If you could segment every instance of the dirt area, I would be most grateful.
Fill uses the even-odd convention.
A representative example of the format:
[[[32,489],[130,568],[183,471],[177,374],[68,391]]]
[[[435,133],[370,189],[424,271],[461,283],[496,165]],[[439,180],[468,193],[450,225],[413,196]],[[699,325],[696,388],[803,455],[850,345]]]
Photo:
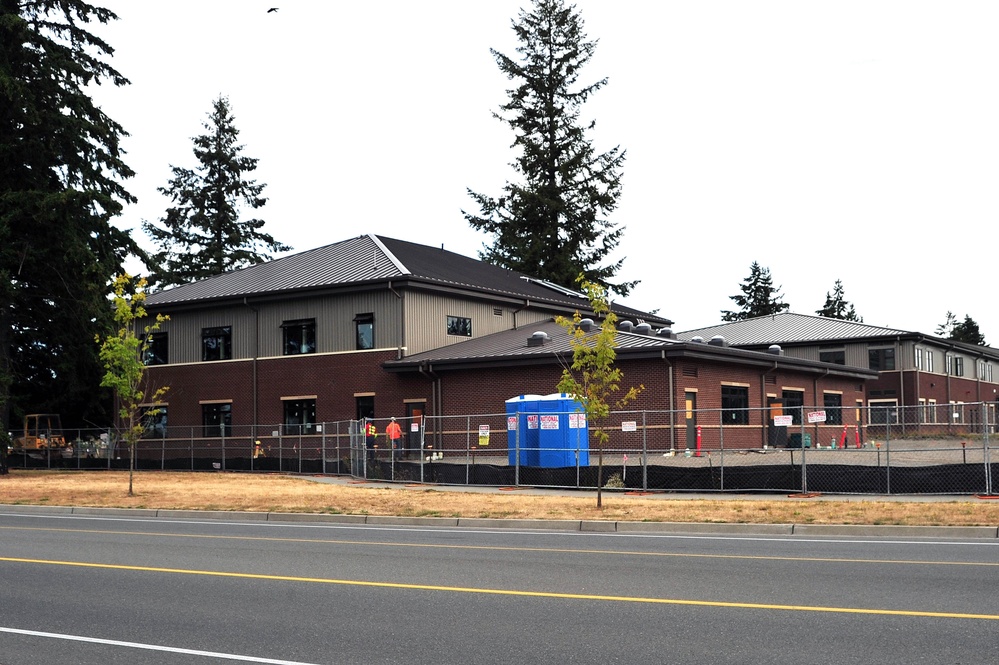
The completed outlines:
[[[597,509],[591,496],[531,495],[516,491],[475,492],[443,491],[432,486],[383,488],[359,484],[347,486],[313,482],[307,478],[278,474],[163,472],[139,472],[134,479],[135,496],[128,497],[128,472],[13,471],[0,479],[0,503],[9,504],[175,509],[451,517],[741,523],[952,525],[999,525],[999,502],[970,497],[951,501],[920,502],[833,500],[811,498],[771,500],[763,499],[689,499],[609,491],[603,492],[603,509]]]

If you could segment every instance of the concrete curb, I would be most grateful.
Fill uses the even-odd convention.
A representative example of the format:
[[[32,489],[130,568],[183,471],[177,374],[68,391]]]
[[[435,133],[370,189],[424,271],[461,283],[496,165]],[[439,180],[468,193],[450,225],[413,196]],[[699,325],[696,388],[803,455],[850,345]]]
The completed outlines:
[[[644,522],[581,520],[547,520],[480,518],[402,517],[331,514],[180,510],[168,509],[131,509],[0,504],[0,514],[56,515],[126,517],[253,521],[409,527],[426,527],[525,530],[568,532],[636,534],[745,535],[768,535],[830,537],[840,536],[863,537],[999,539],[999,526],[926,526],[710,523]]]

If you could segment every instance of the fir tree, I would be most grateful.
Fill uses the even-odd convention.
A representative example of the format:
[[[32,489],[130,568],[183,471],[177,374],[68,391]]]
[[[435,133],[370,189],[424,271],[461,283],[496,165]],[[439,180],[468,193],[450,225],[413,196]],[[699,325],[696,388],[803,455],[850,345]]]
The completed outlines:
[[[789,310],[789,305],[781,301],[783,296],[780,292],[780,287],[774,287],[769,268],[762,267],[755,260],[751,265],[751,272],[740,287],[743,293],[739,295],[729,296],[741,309],[737,311],[729,311],[725,310],[721,311],[723,321],[736,321],[763,316],[772,315]]]
[[[854,305],[845,300],[843,286],[841,280],[837,279],[834,285],[834,289],[832,293],[827,292],[825,304],[822,309],[816,311],[816,314],[826,317],[858,322],[862,322],[863,319],[857,315],[855,310]]]
[[[951,328],[948,338],[953,340],[975,345],[984,346],[988,345],[976,322],[967,314],[963,321],[954,324]]]
[[[479,254],[484,261],[562,285],[572,285],[579,274],[625,296],[638,282],[612,283],[624,260],[603,264],[619,244],[624,229],[607,220],[618,204],[625,151],[617,147],[602,153],[596,153],[587,134],[595,124],[580,121],[581,105],[608,82],[606,78],[585,85],[579,82],[580,72],[593,55],[597,42],[587,41],[580,13],[560,0],[534,0],[531,11],[522,10],[512,25],[519,41],[518,60],[491,49],[499,68],[516,86],[507,91],[510,100],[493,115],[512,129],[517,156],[512,165],[521,182],[506,182],[499,198],[467,190],[481,211],[477,214],[462,211],[471,226],[492,235],[492,244]]]
[[[956,316],[949,309],[946,313],[945,320],[942,324],[938,325],[935,331],[936,334],[941,337],[950,338],[954,328],[957,323]]]
[[[291,249],[261,230],[265,222],[261,219],[240,220],[241,204],[255,210],[265,205],[267,200],[260,195],[265,186],[245,177],[257,168],[258,160],[242,155],[243,146],[237,143],[238,134],[227,98],[219,96],[204,126],[209,132],[194,138],[194,153],[200,165],[194,169],[171,166],[173,177],[167,186],[158,189],[174,203],[160,221],[163,227],[144,221],[142,226],[160,250],[152,257],[155,267],[152,280],[161,286],[183,284],[269,260],[271,256],[263,252],[281,252]]]
[[[89,31],[91,25],[118,19],[111,11],[76,0],[0,0],[0,300],[0,415],[5,427],[27,410],[60,412],[67,424],[106,420],[108,403],[99,389],[101,366],[93,341],[94,334],[112,325],[108,297],[113,275],[119,272],[127,254],[139,251],[128,235],[111,224],[125,203],[135,201],[120,182],[134,174],[124,161],[119,139],[127,133],[89,99],[87,86],[103,84],[125,85],[129,82],[105,61],[114,49]]]

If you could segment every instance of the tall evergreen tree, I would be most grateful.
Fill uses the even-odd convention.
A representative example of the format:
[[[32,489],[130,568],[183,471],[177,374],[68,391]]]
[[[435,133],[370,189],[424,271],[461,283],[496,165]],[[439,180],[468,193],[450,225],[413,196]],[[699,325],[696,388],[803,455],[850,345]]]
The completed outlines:
[[[952,313],[948,310],[946,322],[937,327],[937,334],[945,336],[949,339],[975,345],[988,346],[983,334],[982,334],[976,321],[972,319],[969,315],[965,315],[964,320],[959,322]]]
[[[595,53],[596,41],[587,41],[580,12],[560,0],[534,0],[531,11],[522,10],[512,25],[520,44],[517,48],[518,60],[491,49],[499,68],[516,86],[507,91],[510,100],[494,116],[512,129],[517,156],[511,165],[522,182],[506,182],[499,198],[467,190],[480,209],[478,214],[462,211],[471,226],[492,235],[493,241],[479,256],[485,261],[566,286],[574,284],[578,274],[626,296],[637,282],[612,283],[624,260],[601,265],[619,244],[624,230],[607,219],[617,206],[622,187],[620,171],[626,155],[619,147],[597,154],[587,134],[595,122],[580,122],[581,105],[608,82],[605,78],[589,84],[579,84],[579,73]]]
[[[68,425],[107,421],[109,404],[99,389],[102,371],[93,336],[111,325],[112,310],[107,304],[113,275],[119,271],[127,254],[139,251],[128,235],[111,224],[126,202],[135,201],[120,182],[134,174],[124,161],[119,139],[127,133],[90,100],[86,86],[97,84],[127,85],[128,81],[105,61],[114,50],[87,28],[118,19],[111,11],[76,0],[0,0],[0,303],[0,418],[6,428],[26,410],[60,412]]]
[[[774,287],[769,268],[763,267],[754,261],[751,265],[750,275],[745,279],[740,287],[742,294],[729,297],[742,309],[735,311],[724,310],[721,312],[723,321],[736,321],[763,316],[772,315],[789,310],[789,305],[782,302],[781,287]]]
[[[260,195],[265,186],[245,177],[254,171],[259,160],[242,155],[243,145],[237,144],[238,134],[227,98],[220,96],[213,104],[208,121],[203,124],[208,133],[194,137],[194,153],[200,165],[194,169],[171,166],[173,177],[167,186],[158,189],[174,203],[160,220],[162,227],[144,220],[143,228],[160,250],[151,257],[155,265],[152,280],[161,286],[179,285],[269,260],[270,256],[263,252],[280,252],[291,249],[260,229],[266,224],[262,219],[239,220],[242,204],[255,210],[265,205],[268,200]]]
[[[826,317],[858,322],[862,322],[863,319],[857,315],[853,304],[845,300],[843,286],[841,280],[837,279],[834,285],[834,289],[832,293],[827,292],[825,304],[822,309],[816,311],[816,314]]]

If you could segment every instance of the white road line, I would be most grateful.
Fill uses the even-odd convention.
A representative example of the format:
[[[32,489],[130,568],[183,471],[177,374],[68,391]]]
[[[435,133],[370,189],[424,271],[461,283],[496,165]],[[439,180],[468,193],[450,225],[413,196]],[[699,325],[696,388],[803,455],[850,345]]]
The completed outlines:
[[[73,641],[92,643],[131,648],[168,652],[221,659],[278,665],[317,665],[298,661],[292,661],[196,650],[139,643],[104,639],[81,636],[52,633],[4,627],[0,627],[0,633],[8,633]]]

